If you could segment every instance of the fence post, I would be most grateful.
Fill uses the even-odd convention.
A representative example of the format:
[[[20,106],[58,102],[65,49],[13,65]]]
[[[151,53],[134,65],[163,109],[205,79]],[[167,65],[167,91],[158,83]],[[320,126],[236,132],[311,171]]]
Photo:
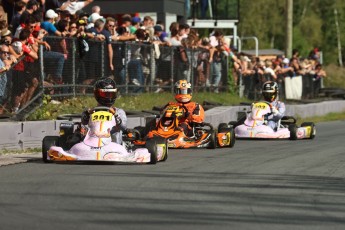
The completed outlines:
[[[105,55],[104,46],[105,46],[105,42],[100,42],[101,46],[101,58],[102,56],[101,61],[102,59],[101,64],[101,78],[104,78],[105,74],[105,57],[106,59]]]
[[[242,73],[240,72],[238,72],[239,80],[239,97],[242,98],[243,98],[244,91],[244,87],[243,82]]]
[[[40,70],[41,85],[40,89],[41,88],[43,92],[42,94],[42,97],[44,97],[44,81],[45,77],[44,70],[44,65],[43,50],[43,46],[41,46],[43,45],[39,46],[39,54]]]
[[[129,53],[128,44],[129,43],[125,42],[125,61],[124,65],[125,63],[124,70],[125,81],[126,87],[126,93],[127,95],[129,91],[128,88],[127,73],[128,63],[129,57],[128,59]]]
[[[174,91],[174,63],[175,65],[174,55],[175,49],[174,51],[173,47],[170,47],[171,59],[171,93],[175,92]]]
[[[150,49],[150,58],[151,56],[150,61],[150,84],[149,91],[150,93],[153,89],[154,82],[155,78],[155,69],[156,71],[155,64],[155,57],[154,46],[155,45],[151,44]]]
[[[76,40],[74,37],[72,40],[72,80],[73,88],[72,86],[73,90],[73,97],[76,97],[76,46],[75,42],[76,44]]]

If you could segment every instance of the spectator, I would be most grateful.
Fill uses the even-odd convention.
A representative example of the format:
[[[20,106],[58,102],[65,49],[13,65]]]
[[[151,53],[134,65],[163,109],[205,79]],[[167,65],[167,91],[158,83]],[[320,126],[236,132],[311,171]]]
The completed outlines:
[[[12,18],[11,23],[12,29],[11,29],[13,34],[14,34],[16,30],[20,23],[20,18],[22,14],[26,9],[26,5],[28,5],[23,1],[17,1],[15,4],[14,10],[15,12],[14,16]]]
[[[69,11],[71,15],[75,15],[77,11],[82,9],[86,6],[93,2],[93,0],[77,1],[79,0],[68,0],[62,4],[61,9],[61,10],[65,10]]]
[[[195,82],[195,86],[204,86],[209,87],[210,85],[210,78],[209,80],[210,72],[210,60],[211,58],[210,51],[212,48],[210,44],[210,40],[207,36],[201,39],[201,41],[199,47],[202,49],[198,55],[197,64],[197,74]]]
[[[77,23],[75,22],[69,22],[69,25],[68,29],[69,27],[68,33],[71,37],[76,36],[77,32],[78,32]]]
[[[26,22],[28,17],[30,16],[28,15],[33,15],[38,9],[39,8],[39,4],[38,2],[34,0],[30,0],[27,4],[26,6],[26,10],[21,14],[20,19],[20,23],[22,23]]]
[[[30,85],[30,93],[34,91],[33,89],[37,88],[38,83],[37,78],[35,78],[33,74],[26,74],[25,60],[23,60],[13,67],[12,77],[13,87],[12,85],[13,93],[13,112],[17,112],[20,106],[25,104],[28,100],[30,98],[28,85]],[[19,40],[22,44],[22,51],[26,57],[30,57],[35,60],[38,59],[37,50],[37,45],[32,38],[30,38],[32,32],[28,29],[23,29],[19,35]]]
[[[143,19],[143,25],[140,27],[145,30],[153,27],[154,25],[154,20],[149,16],[145,16]]]
[[[277,76],[273,69],[273,65],[272,61],[268,60],[265,61],[265,66],[264,73],[267,74],[268,74],[268,79],[265,79],[271,81],[273,81],[271,80],[275,81],[277,80]]]
[[[89,35],[91,38],[96,40],[97,41],[105,41],[107,46],[108,59],[108,63],[109,65],[106,71],[108,75],[110,69],[110,73],[114,71],[113,60],[113,51],[111,43],[111,37],[110,32],[104,29],[105,24],[103,20],[99,19],[94,22],[94,27],[87,31]],[[98,74],[101,72],[99,68],[100,68],[98,61],[97,55],[94,55],[96,59],[90,60],[89,65],[89,79],[86,79],[83,83],[88,85],[93,83],[97,78],[102,77]],[[92,47],[94,48],[98,47],[97,45],[96,47]]]
[[[131,34],[135,34],[136,30],[140,28],[140,25],[141,21],[140,17],[133,17],[132,20],[132,25],[130,27],[130,32]]]
[[[206,17],[207,12],[209,5],[208,6],[209,2],[208,0],[200,0],[201,17],[201,19],[205,19]]]
[[[325,71],[322,67],[322,64],[318,63],[315,67],[315,73],[313,77],[314,84],[313,85],[314,93],[314,97],[318,97],[319,92],[321,88],[321,79],[322,79],[328,76],[327,75]]]
[[[55,19],[59,16],[58,15],[54,10],[48,10],[45,15],[46,19],[47,20],[41,23],[41,28],[47,31],[49,35],[64,36],[66,36],[68,32],[66,31],[61,32],[58,30],[57,29],[54,24]]]
[[[106,20],[105,29],[109,32],[111,36],[111,40],[114,41],[118,40],[118,35],[116,31],[117,25],[117,23],[115,19],[111,17],[110,17],[106,18]]]
[[[62,34],[68,34],[69,32],[69,22],[66,20],[59,20],[59,22],[57,24],[57,30]],[[68,52],[66,40],[64,36],[63,37],[59,43],[59,47],[57,51],[64,54],[65,61],[68,57]]]
[[[211,36],[210,39],[210,45],[216,49],[214,53],[212,58],[211,71],[212,80],[211,82],[211,86],[214,90],[215,93],[219,93],[219,84],[221,79],[222,73],[222,61],[225,49],[224,42],[223,38],[224,38],[223,34],[220,30],[215,30]]]
[[[60,12],[60,20],[66,20],[67,22],[71,22],[72,18],[73,18],[69,11],[65,10],[61,11]]]
[[[90,24],[89,22],[86,28],[87,29],[89,30],[90,29],[94,27],[94,22],[95,24],[96,20],[100,19],[104,19],[103,16],[102,16],[97,13],[94,13],[90,15],[89,20]]]
[[[45,0],[45,11],[51,10],[49,9],[55,10],[60,8],[62,4],[61,1],[57,0]]]
[[[144,85],[145,81],[143,69],[143,56],[142,54],[146,47],[142,44],[145,42],[146,37],[145,30],[141,29],[138,29],[135,34],[137,38],[137,44],[131,46],[131,56],[130,60],[128,64],[128,76],[129,74],[130,83],[134,86],[133,88],[133,92],[136,93],[140,93],[144,91]]]
[[[9,47],[7,45],[3,44],[2,44],[0,48],[0,114],[4,113],[3,112],[4,107],[5,107],[7,102],[6,99],[6,90],[7,80],[7,76],[6,72],[11,68],[12,61],[10,59]]]

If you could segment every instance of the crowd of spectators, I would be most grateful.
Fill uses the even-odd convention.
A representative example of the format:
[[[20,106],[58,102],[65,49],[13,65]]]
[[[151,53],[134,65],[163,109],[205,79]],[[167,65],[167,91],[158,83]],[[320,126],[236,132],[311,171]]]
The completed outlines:
[[[260,82],[264,82],[268,80],[278,81],[277,82],[282,85],[286,77],[292,78],[299,76],[306,79],[304,82],[313,82],[311,87],[316,94],[321,86],[321,79],[328,76],[327,75],[320,61],[320,53],[318,48],[314,48],[309,54],[308,57],[300,57],[299,51],[296,49],[293,50],[291,58],[288,58],[283,55],[277,55],[275,58],[262,60],[254,56],[250,58],[242,53],[237,54],[238,58],[234,66],[234,73],[237,77],[240,74],[244,80],[251,83]],[[316,95],[312,95],[312,92],[305,97],[315,97]]]
[[[41,75],[38,61],[39,53],[39,45],[44,47],[43,57],[46,66],[52,65],[48,75],[43,76],[44,85],[52,95],[58,91],[52,85],[70,83],[70,79],[64,75],[64,67],[70,56],[68,42],[68,38],[77,38],[79,47],[78,76],[76,83],[90,85],[101,76],[101,67],[99,63],[97,45],[89,45],[99,41],[105,43],[106,51],[105,74],[114,77],[118,85],[131,85],[133,92],[139,93],[146,90],[145,85],[150,81],[156,85],[155,92],[164,91],[164,87],[177,80],[186,79],[193,82],[194,86],[206,87],[213,92],[218,93],[220,89],[222,76],[224,72],[224,61],[228,57],[234,62],[235,78],[236,85],[238,72],[244,77],[249,75],[269,73],[273,78],[278,80],[278,76],[300,74],[307,72],[314,73],[316,82],[320,77],[327,76],[318,61],[316,49],[311,58],[301,60],[296,53],[290,60],[281,56],[273,60],[262,61],[255,58],[249,58],[230,48],[230,40],[225,38],[221,30],[214,30],[209,36],[201,37],[196,29],[192,29],[188,24],[174,22],[166,29],[160,21],[155,22],[149,15],[142,18],[128,14],[123,15],[119,21],[112,17],[103,17],[99,6],[95,5],[90,13],[83,11],[84,7],[93,2],[93,0],[80,1],[76,0],[69,0],[62,2],[58,0],[3,0],[2,4],[7,14],[9,23],[0,23],[1,37],[0,86],[0,103],[2,108],[10,108],[11,112],[16,112],[32,98],[38,86]],[[48,43],[47,36],[59,38],[57,45]],[[127,51],[123,45],[113,45],[130,41],[134,44]],[[148,59],[154,59],[156,67],[154,70],[148,65]],[[153,56],[145,45],[155,48]],[[166,55],[166,49],[174,50],[173,55]],[[154,79],[149,79],[150,71],[154,71]],[[6,92],[9,84],[13,87],[11,92]],[[86,53],[91,54],[89,59],[84,60]],[[81,89],[82,94],[86,92],[86,87]],[[10,73],[11,65],[15,65]],[[10,79],[5,74],[10,74]],[[130,58],[124,58],[129,54]]]

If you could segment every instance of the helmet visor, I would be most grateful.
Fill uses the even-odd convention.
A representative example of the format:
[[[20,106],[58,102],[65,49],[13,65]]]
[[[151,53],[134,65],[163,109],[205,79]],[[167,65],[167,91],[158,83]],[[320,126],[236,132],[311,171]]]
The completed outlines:
[[[275,99],[276,95],[276,93],[270,92],[263,92],[263,96],[266,101],[273,101]]]
[[[176,88],[175,91],[176,94],[180,94],[185,95],[193,93],[191,92],[193,91],[189,88],[180,89],[182,88]]]
[[[114,99],[116,99],[117,95],[117,89],[97,89],[95,93],[96,95],[97,96],[101,98]]]

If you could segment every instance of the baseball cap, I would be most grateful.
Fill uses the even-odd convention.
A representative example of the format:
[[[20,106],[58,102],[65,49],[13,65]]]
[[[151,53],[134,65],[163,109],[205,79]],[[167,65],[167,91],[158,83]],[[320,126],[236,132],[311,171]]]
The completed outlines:
[[[103,16],[102,16],[97,13],[92,13],[94,14],[91,14],[89,19],[90,21],[90,22],[94,23],[95,21],[99,19],[103,19]]]
[[[141,22],[141,18],[139,17],[133,17],[132,19],[132,23],[140,23]]]
[[[22,50],[22,43],[20,41],[16,41],[11,44],[11,45],[13,49],[17,54],[21,54]]]
[[[54,10],[50,9],[46,12],[45,17],[49,19],[57,18],[58,16],[57,12],[56,14]]]
[[[163,30],[161,26],[159,25],[155,25],[154,27],[154,31],[157,32],[162,32]]]

